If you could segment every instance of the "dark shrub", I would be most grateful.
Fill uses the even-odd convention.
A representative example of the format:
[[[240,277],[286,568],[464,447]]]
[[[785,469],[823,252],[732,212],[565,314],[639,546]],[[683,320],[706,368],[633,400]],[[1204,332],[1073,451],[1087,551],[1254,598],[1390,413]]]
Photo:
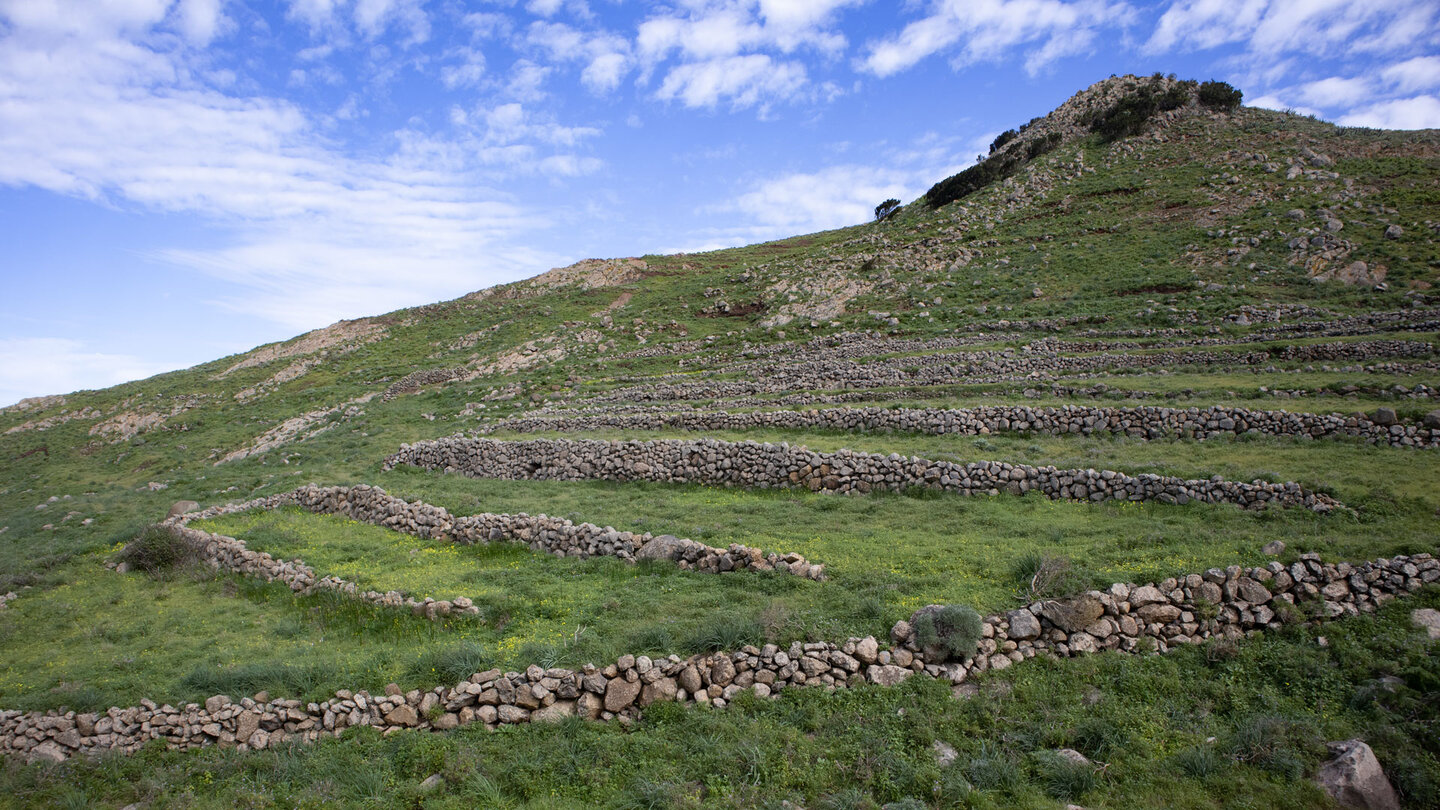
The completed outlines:
[[[992,155],[998,150],[1017,137],[1019,133],[1014,129],[1010,129],[998,135],[991,143],[988,154]]]
[[[892,198],[887,200],[876,206],[874,212],[875,220],[879,222],[883,221],[894,215],[900,208],[902,203],[897,199]]]
[[[1202,83],[1199,87],[1198,99],[1200,104],[1211,109],[1224,110],[1233,110],[1241,104],[1243,93],[1226,82],[1212,80]]]
[[[156,575],[181,567],[199,560],[196,551],[178,535],[167,528],[157,525],[146,528],[125,546],[119,555],[120,561],[127,563],[133,569]]]

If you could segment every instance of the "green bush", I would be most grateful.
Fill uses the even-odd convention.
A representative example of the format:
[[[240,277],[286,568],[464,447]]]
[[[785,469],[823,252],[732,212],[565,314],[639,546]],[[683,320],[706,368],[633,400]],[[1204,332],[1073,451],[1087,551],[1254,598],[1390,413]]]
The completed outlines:
[[[988,154],[992,155],[998,150],[1017,137],[1019,133],[1014,129],[1010,129],[1000,134],[994,139],[990,145]]]
[[[433,681],[455,683],[475,673],[490,669],[493,665],[493,656],[484,646],[473,642],[464,642],[458,645],[427,651],[408,667],[409,677],[427,682]]]
[[[1189,777],[1203,780],[1221,771],[1225,763],[1224,759],[1212,747],[1206,746],[1188,748],[1177,753],[1170,759],[1174,767]]]
[[[875,207],[874,214],[876,222],[882,222],[894,215],[901,208],[901,202],[897,199],[892,198],[884,201]]]
[[[921,648],[939,648],[950,659],[961,660],[974,654],[982,636],[983,621],[977,611],[967,606],[948,605],[936,610],[922,612],[916,620],[914,628]]]
[[[981,755],[971,760],[963,770],[965,776],[976,789],[1012,793],[1018,791],[1025,782],[1025,778],[1018,764],[1002,753],[982,751]]]
[[[170,529],[157,525],[144,528],[119,554],[120,561],[126,563],[133,569],[156,575],[170,571],[198,560],[196,550]]]
[[[1211,109],[1232,110],[1240,106],[1243,96],[1243,92],[1225,82],[1212,80],[1202,83],[1199,87],[1198,99],[1200,104]]]
[[[1057,800],[1074,800],[1097,787],[1099,783],[1099,779],[1093,766],[1068,759],[1052,751],[1044,751],[1034,755],[1032,762],[1036,779],[1048,795]]]
[[[723,651],[734,651],[748,644],[760,645],[765,643],[764,627],[755,620],[722,613],[703,625],[686,641],[685,648],[694,653],[703,653]]]

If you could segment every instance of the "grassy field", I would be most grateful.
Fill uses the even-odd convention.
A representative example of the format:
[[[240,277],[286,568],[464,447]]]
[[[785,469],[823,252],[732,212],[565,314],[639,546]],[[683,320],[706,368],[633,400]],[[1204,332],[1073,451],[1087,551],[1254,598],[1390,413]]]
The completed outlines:
[[[780,807],[783,800],[814,808],[1055,808],[1072,801],[1089,807],[1244,808],[1312,808],[1326,806],[1326,796],[1304,778],[1325,756],[1323,741],[1361,736],[1370,741],[1409,807],[1433,807],[1440,798],[1434,734],[1437,642],[1422,642],[1406,616],[1411,607],[1440,605],[1440,593],[1432,590],[1414,601],[1319,630],[1298,628],[1238,645],[1211,644],[1161,657],[1096,656],[1062,661],[1040,661],[979,677],[962,700],[937,682],[914,678],[901,687],[789,691],[776,701],[745,699],[724,710],[686,709],[658,703],[636,729],[577,721],[488,732],[471,726],[445,735],[403,733],[383,738],[364,728],[338,740],[243,754],[217,748],[183,755],[152,747],[140,755],[30,767],[4,762],[2,806],[93,807],[143,802],[153,807],[573,808]],[[1058,746],[1077,749],[1104,767],[1073,768],[1054,758]],[[938,742],[954,747],[954,763],[938,765],[932,746]],[[439,784],[426,789],[421,782],[437,773]]]

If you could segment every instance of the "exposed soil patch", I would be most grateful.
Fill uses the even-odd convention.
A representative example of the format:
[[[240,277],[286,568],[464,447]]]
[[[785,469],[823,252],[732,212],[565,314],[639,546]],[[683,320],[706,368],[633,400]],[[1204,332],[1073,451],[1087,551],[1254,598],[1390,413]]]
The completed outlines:
[[[344,347],[347,351],[385,337],[388,330],[374,319],[366,319],[342,321],[327,327],[307,333],[290,342],[262,347],[253,351],[238,362],[215,376],[217,380],[243,369],[262,365],[281,359],[304,356],[337,347]],[[297,377],[310,369],[306,368],[293,375]]]

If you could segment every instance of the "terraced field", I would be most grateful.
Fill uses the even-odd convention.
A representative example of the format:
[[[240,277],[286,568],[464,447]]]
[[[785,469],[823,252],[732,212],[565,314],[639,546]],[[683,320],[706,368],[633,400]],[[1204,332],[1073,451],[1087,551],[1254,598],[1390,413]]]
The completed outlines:
[[[1440,807],[1440,646],[1415,622],[1440,605],[1440,304],[1430,292],[1440,273],[1440,135],[1349,130],[1264,110],[1209,111],[1192,103],[1111,144],[1072,126],[1078,115],[1128,91],[1124,76],[1081,93],[1034,134],[1065,133],[1012,176],[933,210],[921,199],[884,222],[715,253],[592,262],[442,303],[357,321],[151,380],[19,404],[0,415],[0,805],[486,807],[1331,807],[1315,780],[1331,741],[1365,739],[1405,807]]]

